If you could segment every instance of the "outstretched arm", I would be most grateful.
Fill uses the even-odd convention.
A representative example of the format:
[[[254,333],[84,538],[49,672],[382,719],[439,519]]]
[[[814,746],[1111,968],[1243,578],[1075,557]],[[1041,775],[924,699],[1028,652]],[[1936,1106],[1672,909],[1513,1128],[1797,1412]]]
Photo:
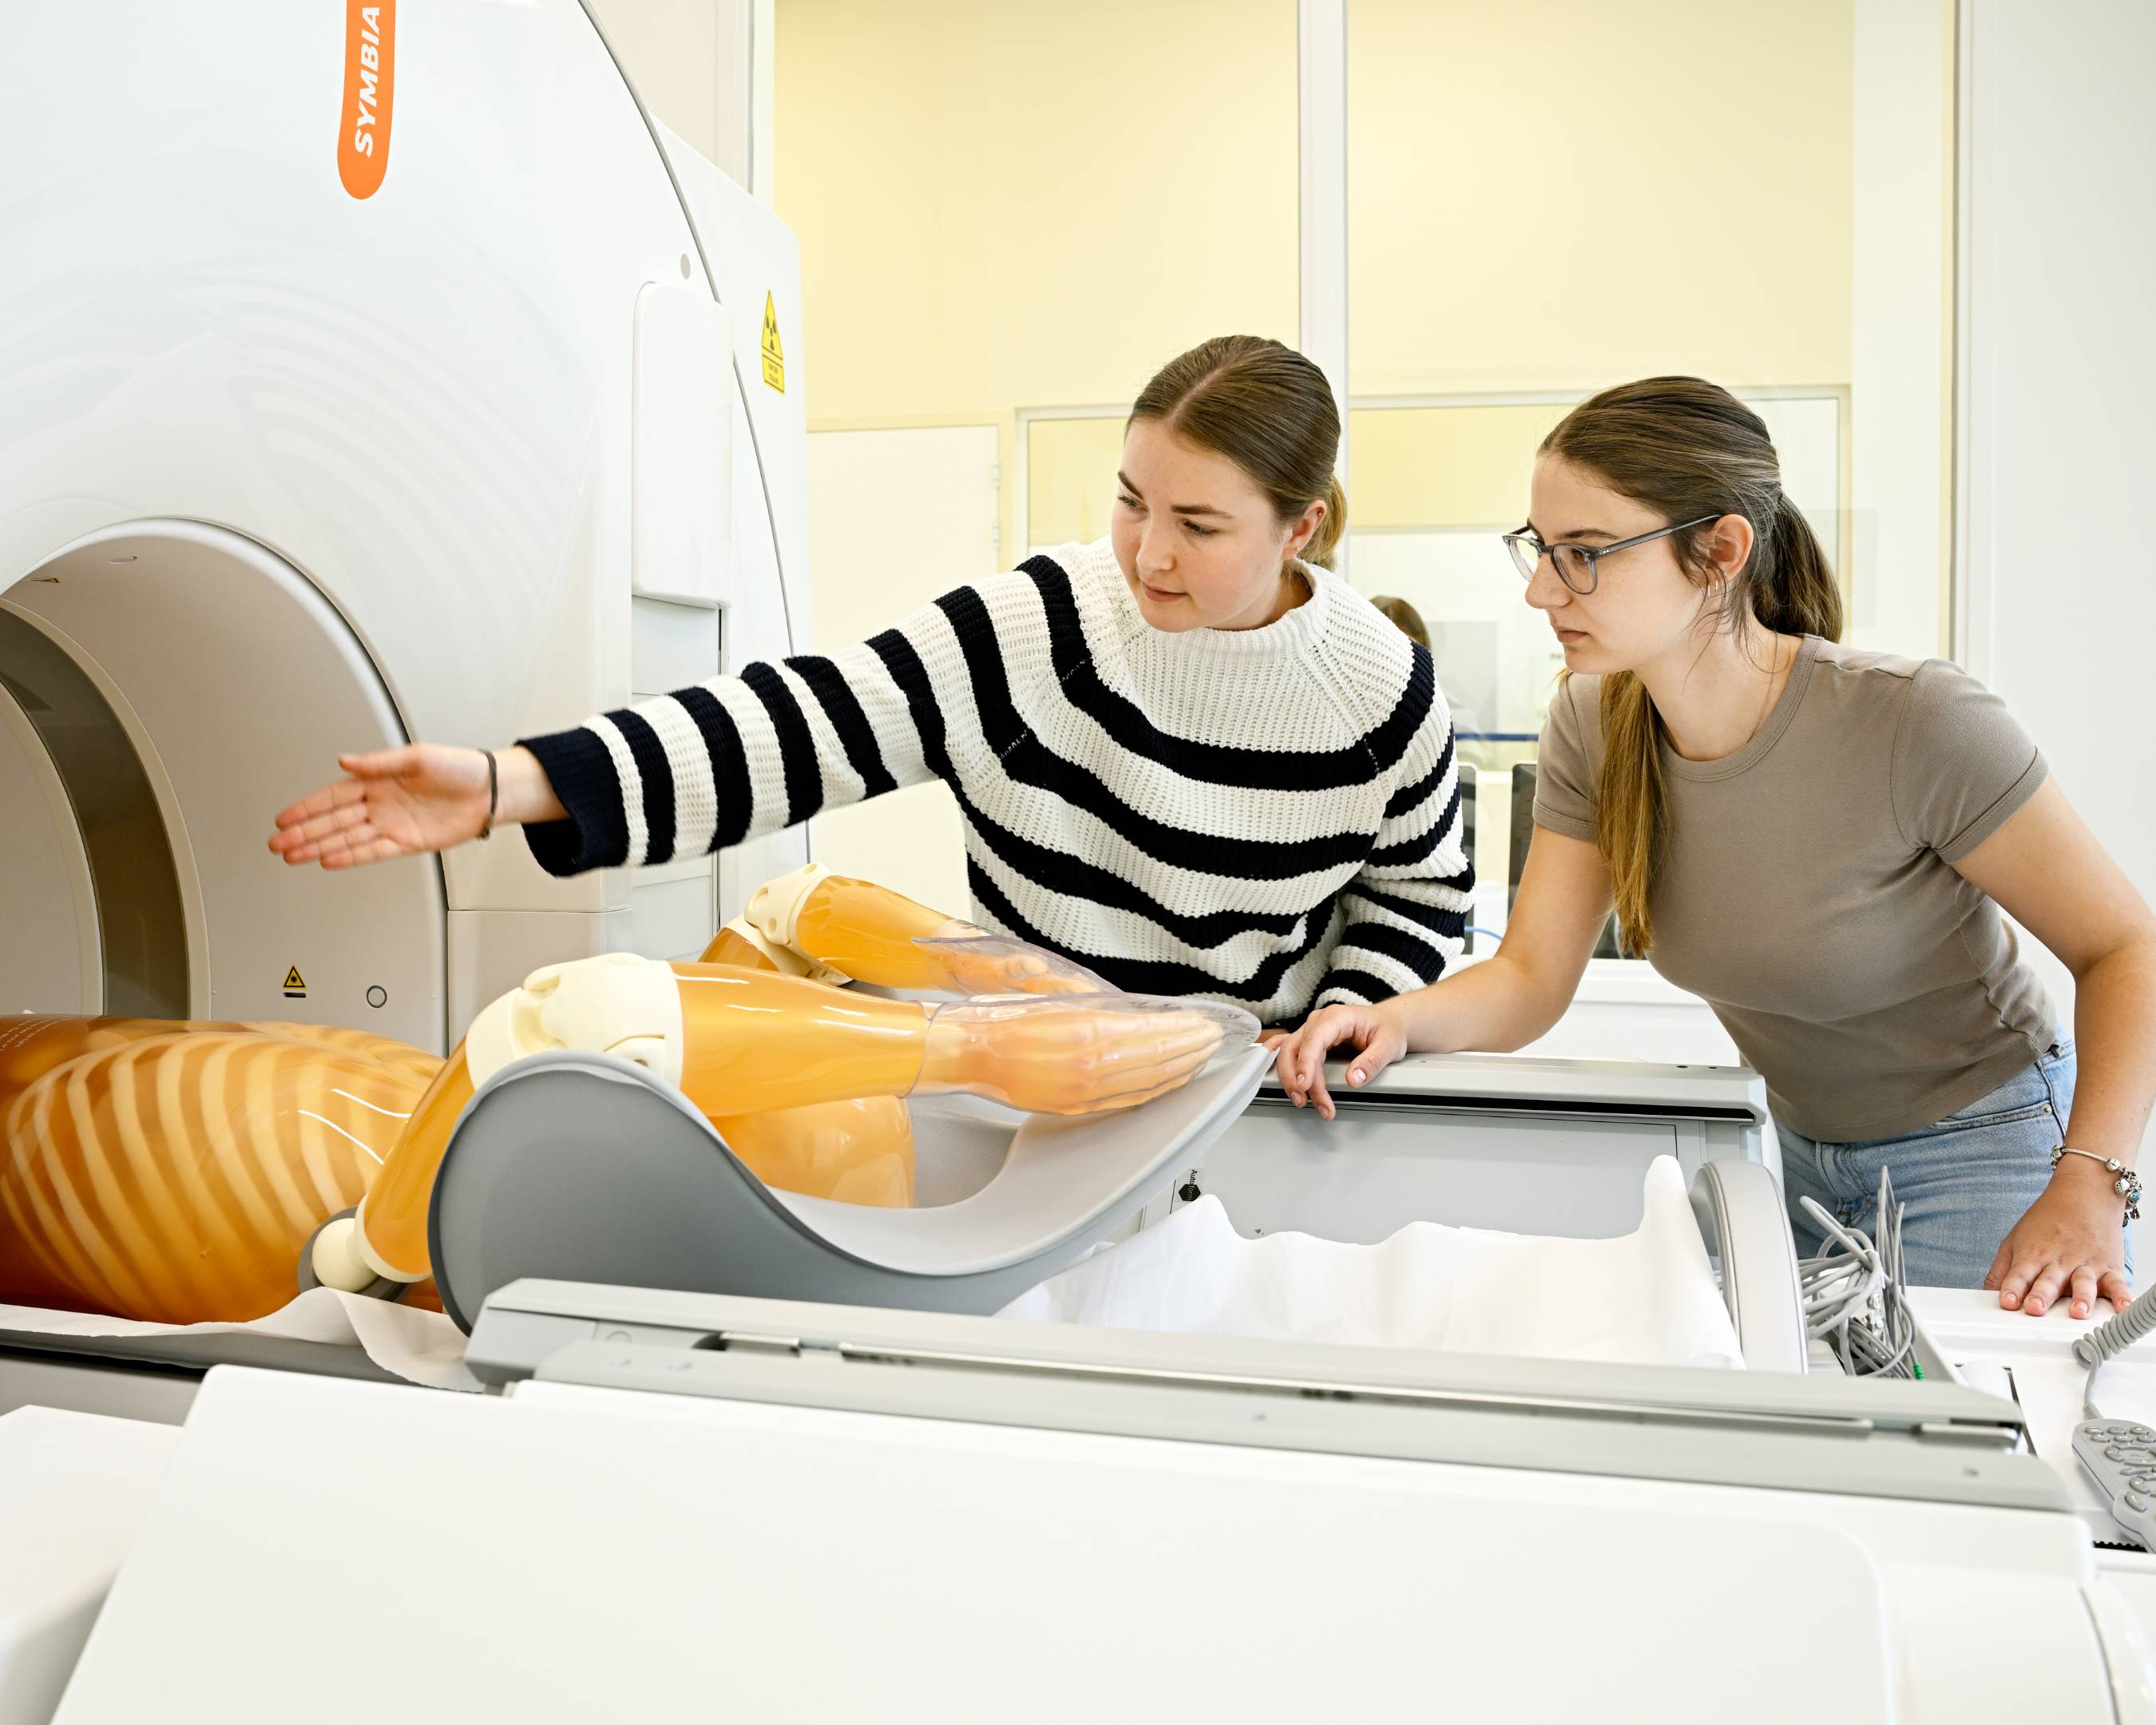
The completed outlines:
[[[945,714],[943,669],[963,660],[945,597],[869,641],[837,653],[762,663],[497,751],[497,824],[521,824],[541,865],[560,875],[603,866],[654,865],[706,854],[946,772],[949,734],[973,723],[971,702],[957,701]],[[343,867],[453,846],[480,835],[489,803],[485,751],[417,745],[372,755],[339,757],[346,776],[282,810],[270,848],[291,863]]]
[[[566,814],[536,755],[521,746],[495,750],[492,782],[485,750],[422,744],[337,758],[346,777],[300,799],[279,813],[269,848],[290,865],[316,862],[331,870],[450,848],[482,834],[490,823],[495,826],[562,820]]]

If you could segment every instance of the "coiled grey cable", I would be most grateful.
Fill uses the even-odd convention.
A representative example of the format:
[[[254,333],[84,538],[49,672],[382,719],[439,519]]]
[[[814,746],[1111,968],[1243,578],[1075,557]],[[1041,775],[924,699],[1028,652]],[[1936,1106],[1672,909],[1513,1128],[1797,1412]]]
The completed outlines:
[[[2120,1313],[2074,1342],[2074,1354],[2091,1368],[2085,1384],[2083,1410],[2085,1419],[2094,1420],[2102,1418],[2094,1404],[2093,1392],[2097,1374],[2105,1363],[2152,1332],[2156,1332],[2156,1286],[2135,1297]]]
[[[1844,1370],[1852,1375],[1922,1376],[1912,1359],[1916,1333],[1913,1313],[1907,1301],[1902,1229],[1906,1207],[1893,1198],[1891,1175],[1882,1170],[1878,1200],[1878,1240],[1841,1224],[1808,1196],[1799,1201],[1826,1239],[1826,1250],[1799,1266],[1807,1337],[1825,1343]]]

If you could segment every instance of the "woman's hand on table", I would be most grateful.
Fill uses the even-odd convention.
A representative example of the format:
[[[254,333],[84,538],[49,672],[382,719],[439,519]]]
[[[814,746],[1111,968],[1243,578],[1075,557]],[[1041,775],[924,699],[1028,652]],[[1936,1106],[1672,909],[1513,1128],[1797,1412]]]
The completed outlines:
[[[1406,1034],[1387,1004],[1378,1006],[1337,1005],[1321,1009],[1274,1047],[1276,1074],[1284,1091],[1297,1107],[1315,1105],[1323,1119],[1332,1120],[1337,1110],[1326,1082],[1325,1061],[1337,1050],[1343,1050],[1349,1062],[1346,1081],[1352,1086],[1362,1086],[1407,1050]]]
[[[2098,1163],[2070,1156],[2062,1159],[2049,1185],[2015,1225],[2001,1245],[1983,1286],[1999,1292],[2001,1307],[2041,1317],[2063,1295],[2071,1299],[2070,1315],[2078,1319],[2092,1317],[2099,1296],[2123,1311],[2132,1296],[2124,1273],[2121,1200],[2110,1184],[2113,1177]]]

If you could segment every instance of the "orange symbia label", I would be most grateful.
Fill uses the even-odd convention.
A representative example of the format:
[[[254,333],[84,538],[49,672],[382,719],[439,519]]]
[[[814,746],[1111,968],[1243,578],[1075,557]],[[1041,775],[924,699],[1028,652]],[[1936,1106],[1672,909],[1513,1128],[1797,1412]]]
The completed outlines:
[[[386,172],[391,131],[395,0],[347,0],[347,25],[341,125],[338,150],[339,176],[346,191],[356,199],[367,198],[379,188]]]

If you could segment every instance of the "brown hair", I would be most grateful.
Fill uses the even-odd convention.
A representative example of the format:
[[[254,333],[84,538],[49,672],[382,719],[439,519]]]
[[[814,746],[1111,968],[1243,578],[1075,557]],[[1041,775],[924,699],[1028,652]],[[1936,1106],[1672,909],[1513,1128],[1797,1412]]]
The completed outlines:
[[[1268,495],[1281,522],[1294,521],[1314,501],[1324,501],[1327,511],[1301,555],[1306,562],[1329,567],[1346,526],[1347,499],[1333,470],[1342,432],[1338,411],[1328,382],[1317,364],[1277,341],[1250,336],[1214,337],[1168,362],[1148,382],[1132,408],[1128,421],[1156,420],[1195,446],[1232,460]]]
[[[1430,648],[1430,639],[1427,628],[1419,611],[1408,600],[1394,596],[1373,596],[1369,603],[1404,634],[1426,649]]]
[[[1671,540],[1681,568],[1698,585],[1718,572],[1707,550],[1717,519],[1737,514],[1752,524],[1756,542],[1744,566],[1727,584],[1721,604],[1722,628],[1741,630],[1748,617],[1773,632],[1840,639],[1843,625],[1841,594],[1828,557],[1802,514],[1782,488],[1778,456],[1761,418],[1722,388],[1692,377],[1660,377],[1607,389],[1573,409],[1545,439],[1539,450],[1588,470],[1609,488],[1648,506],[1671,523],[1714,517]],[[1599,701],[1604,750],[1598,786],[1597,844],[1607,864],[1625,949],[1643,957],[1654,944],[1650,899],[1655,870],[1668,834],[1668,808],[1661,763],[1661,725],[1641,680],[1627,670],[1604,677]]]

